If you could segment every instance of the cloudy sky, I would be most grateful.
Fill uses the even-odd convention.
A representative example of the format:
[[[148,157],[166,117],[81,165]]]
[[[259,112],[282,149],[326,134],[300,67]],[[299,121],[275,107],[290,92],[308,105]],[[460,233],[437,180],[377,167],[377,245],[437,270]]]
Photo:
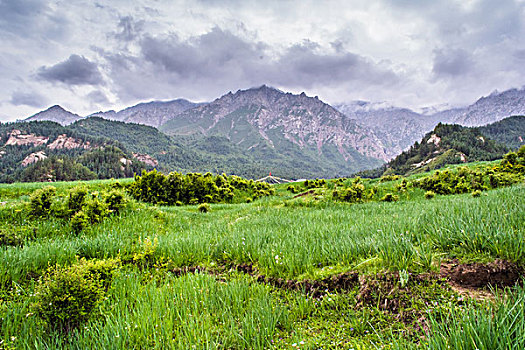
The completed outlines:
[[[497,89],[522,88],[525,84],[525,0],[267,0],[261,1],[235,0],[0,0],[0,121],[12,120],[28,116],[56,103],[81,116],[99,110],[120,109],[147,100],[184,98],[194,101],[212,100],[228,92],[266,84],[295,93],[305,92],[332,104],[354,100],[384,101],[399,106],[418,108],[447,104],[455,106],[469,104]]]

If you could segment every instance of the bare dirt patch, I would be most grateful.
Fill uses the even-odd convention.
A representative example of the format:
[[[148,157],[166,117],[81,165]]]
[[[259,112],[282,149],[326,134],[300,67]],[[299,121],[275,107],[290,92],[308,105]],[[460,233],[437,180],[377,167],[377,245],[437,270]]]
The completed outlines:
[[[521,281],[523,274],[523,270],[513,263],[503,260],[496,260],[487,264],[479,263],[460,264],[458,260],[453,260],[448,262],[442,263],[440,271],[440,276],[447,279],[451,285],[463,288],[472,289],[477,289],[484,288],[489,286],[502,288],[505,287],[510,287]]]

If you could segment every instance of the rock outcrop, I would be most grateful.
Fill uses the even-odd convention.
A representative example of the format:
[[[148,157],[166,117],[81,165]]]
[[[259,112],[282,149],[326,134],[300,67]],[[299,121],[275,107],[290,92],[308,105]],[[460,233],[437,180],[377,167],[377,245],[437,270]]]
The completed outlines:
[[[16,145],[20,146],[27,145],[39,146],[45,144],[49,141],[49,137],[39,136],[32,134],[23,134],[20,130],[16,129],[10,133],[10,136],[5,145],[7,146],[12,145]]]
[[[89,149],[91,148],[90,141],[84,142],[81,140],[76,140],[75,138],[67,136],[66,134],[61,134],[51,143],[47,146],[50,149],[73,149],[78,148]]]
[[[132,153],[133,157],[138,160],[144,163],[153,167],[158,166],[158,161],[149,155],[147,154],[136,153]]]
[[[29,165],[45,159],[47,158],[44,151],[40,151],[38,152],[32,153],[25,158],[22,162],[22,166],[26,167],[27,166]]]

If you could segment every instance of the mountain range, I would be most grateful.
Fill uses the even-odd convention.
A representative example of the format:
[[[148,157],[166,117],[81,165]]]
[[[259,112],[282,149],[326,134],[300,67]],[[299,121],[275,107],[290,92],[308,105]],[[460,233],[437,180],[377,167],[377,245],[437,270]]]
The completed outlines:
[[[157,162],[158,166],[165,165],[165,170],[236,171],[235,167],[243,163],[242,175],[253,177],[268,171],[290,177],[318,177],[344,176],[357,171],[378,166],[406,150],[440,122],[474,126],[488,124],[512,115],[525,114],[525,90],[513,89],[483,97],[470,106],[434,112],[419,113],[409,109],[362,101],[352,101],[331,106],[315,97],[288,93],[264,85],[259,87],[228,93],[209,103],[195,103],[182,99],[143,103],[118,111],[96,112],[84,117],[69,112],[57,105],[29,117],[24,121],[51,120],[86,134],[91,134],[90,127],[97,129],[99,133],[91,136],[103,136],[105,127],[122,129],[120,137],[113,132],[108,136],[126,144],[124,132],[136,134],[126,148],[135,153],[145,154],[154,149],[141,147],[141,135],[150,135],[151,139],[163,140],[149,156]],[[113,121],[119,124],[103,125],[103,120]],[[142,129],[140,124],[159,129]],[[92,126],[81,128],[82,122]],[[192,159],[183,161],[184,157]]]

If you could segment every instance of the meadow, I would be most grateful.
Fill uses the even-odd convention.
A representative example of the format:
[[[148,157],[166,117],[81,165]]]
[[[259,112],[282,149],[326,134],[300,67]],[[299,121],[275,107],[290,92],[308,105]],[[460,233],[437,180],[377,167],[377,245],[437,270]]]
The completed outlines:
[[[275,185],[272,193],[247,203],[209,203],[204,211],[197,205],[164,206],[144,203],[126,195],[122,209],[74,232],[70,219],[62,215],[31,216],[31,194],[48,185],[40,183],[0,185],[0,339],[0,349],[421,349],[525,349],[525,293],[521,278],[525,261],[525,187],[522,181],[482,192],[447,195],[431,194],[414,184],[423,174],[414,177],[379,180],[342,179],[287,185]],[[57,203],[65,200],[81,184],[94,198],[110,188],[126,188],[134,179],[82,182],[78,183],[54,183]],[[490,275],[487,283],[469,284],[459,278],[461,269],[472,271],[474,278]],[[362,191],[362,199],[352,202],[338,199],[348,187]],[[496,163],[471,164],[472,169],[491,167]],[[510,283],[493,272],[516,276]]]

